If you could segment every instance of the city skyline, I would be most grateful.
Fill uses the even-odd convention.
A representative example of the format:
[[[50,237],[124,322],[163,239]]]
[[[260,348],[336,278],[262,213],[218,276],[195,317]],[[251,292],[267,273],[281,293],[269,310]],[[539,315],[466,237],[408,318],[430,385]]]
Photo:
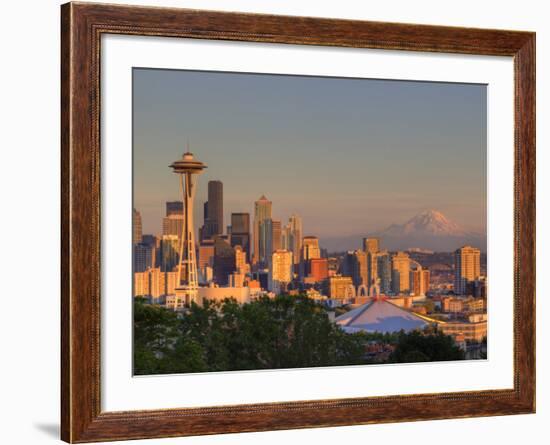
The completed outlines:
[[[406,220],[423,209],[437,208],[467,228],[485,232],[485,86],[479,85],[445,84],[370,80],[153,70],[134,70],[134,192],[135,206],[141,213],[144,233],[159,233],[166,201],[177,200],[177,190],[171,177],[165,173],[166,165],[184,152],[187,136],[191,139],[191,149],[211,167],[199,180],[195,217],[195,228],[202,222],[201,208],[207,196],[209,181],[218,180],[224,184],[224,221],[231,221],[231,213],[254,213],[253,204],[263,193],[272,201],[274,218],[286,222],[293,212],[303,217],[305,235],[314,234],[322,238],[336,234],[341,235],[365,234]],[[405,136],[398,137],[387,126],[371,128],[380,118],[372,108],[378,108],[386,118],[392,114],[394,122],[401,119],[403,107],[411,109],[415,104],[418,112],[396,130],[404,130]],[[234,126],[230,128],[228,107],[205,109],[220,97],[233,96]],[[365,103],[361,115],[370,115],[360,130],[351,131],[350,117],[356,129],[359,116],[355,116],[360,101],[356,96],[373,98]],[[303,126],[280,119],[291,104],[297,111],[290,113],[294,118],[302,112]],[[270,98],[273,102],[273,108],[255,110],[266,119],[255,118],[249,112]],[[332,118],[331,129],[321,128],[311,132],[316,118],[325,119]],[[265,92],[267,82],[285,97],[278,99]],[[278,144],[269,136],[274,129],[282,132]],[[458,145],[463,147],[459,161],[453,158]],[[387,160],[379,152],[380,146],[386,147]],[[340,113],[346,100],[351,111]],[[431,123],[431,134],[427,138],[425,124]],[[179,102],[181,89],[188,100]],[[244,133],[242,125],[245,120],[250,131]],[[333,140],[347,134],[337,145]],[[205,124],[209,122],[215,126],[209,131]],[[403,137],[409,138],[407,144],[398,141]],[[204,112],[212,115],[204,122]],[[157,150],[150,150],[153,139]],[[402,171],[404,167],[410,169],[410,175]],[[139,106],[145,100],[149,107]],[[290,100],[290,92],[298,94]],[[322,112],[312,106],[315,102]]]
[[[134,336],[134,373],[151,374],[474,359],[487,358],[487,278],[485,218],[485,86],[371,80],[152,70],[134,70],[134,160],[133,261]]]

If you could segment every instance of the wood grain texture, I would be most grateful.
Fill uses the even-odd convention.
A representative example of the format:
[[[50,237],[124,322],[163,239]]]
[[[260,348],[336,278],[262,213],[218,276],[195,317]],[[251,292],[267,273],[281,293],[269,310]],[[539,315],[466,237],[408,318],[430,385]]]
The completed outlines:
[[[532,413],[535,409],[535,34],[526,32],[459,28],[312,18],[229,13],[165,8],[70,3],[62,6],[61,85],[61,135],[62,155],[61,200],[62,204],[61,283],[62,372],[61,399],[62,439],[68,442],[81,442],[300,428],[463,417]],[[159,36],[367,48],[513,56],[515,69],[515,190],[514,389],[504,390],[345,399],[171,410],[120,412],[101,412],[100,395],[100,148],[99,144],[100,82],[99,76],[100,38],[103,33]]]

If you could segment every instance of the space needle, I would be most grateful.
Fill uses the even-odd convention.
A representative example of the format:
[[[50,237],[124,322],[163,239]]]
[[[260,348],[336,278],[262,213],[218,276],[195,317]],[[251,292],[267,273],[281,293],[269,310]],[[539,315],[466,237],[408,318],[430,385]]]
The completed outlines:
[[[175,290],[178,307],[182,304],[189,304],[197,301],[198,293],[198,280],[195,245],[195,234],[193,220],[193,205],[196,189],[196,178],[207,166],[203,163],[197,160],[191,152],[187,151],[182,158],[174,162],[170,166],[174,172],[180,176],[180,188],[183,198],[183,225],[179,249],[179,257],[177,279]]]

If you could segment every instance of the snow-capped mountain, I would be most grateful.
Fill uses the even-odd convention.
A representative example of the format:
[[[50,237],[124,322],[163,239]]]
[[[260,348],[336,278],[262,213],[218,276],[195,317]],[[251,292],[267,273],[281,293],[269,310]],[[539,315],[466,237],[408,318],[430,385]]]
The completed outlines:
[[[394,224],[383,230],[375,233],[374,235],[381,238],[381,242],[384,247],[392,250],[397,249],[401,250],[415,247],[428,249],[438,251],[449,251],[457,248],[464,244],[471,244],[484,250],[486,249],[486,236],[481,233],[468,231],[464,229],[456,223],[450,220],[440,212],[435,210],[427,210],[413,217],[402,225]]]
[[[448,252],[453,251],[465,244],[469,244],[486,251],[486,234],[466,230],[437,210],[427,210],[416,215],[402,224],[393,224],[383,230],[358,235],[322,239],[322,245],[332,252],[356,249],[361,247],[362,238],[366,236],[379,237],[382,249],[395,250],[405,250],[413,248],[418,248],[442,252]]]
[[[393,224],[382,232],[389,235],[401,235],[422,233],[425,234],[442,235],[463,236],[467,234],[459,225],[451,221],[440,212],[435,210],[427,210],[413,217],[404,224],[400,225]]]

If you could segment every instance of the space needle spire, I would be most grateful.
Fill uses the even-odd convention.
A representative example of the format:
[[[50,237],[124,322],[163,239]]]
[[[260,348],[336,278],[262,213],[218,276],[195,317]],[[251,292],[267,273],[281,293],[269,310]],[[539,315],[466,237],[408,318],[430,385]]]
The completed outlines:
[[[170,166],[174,172],[179,175],[180,183],[180,189],[183,199],[183,226],[180,238],[178,270],[177,271],[177,281],[175,290],[176,298],[176,309],[192,302],[197,302],[198,292],[198,279],[195,244],[195,235],[193,215],[193,206],[196,189],[196,178],[208,166],[194,158],[194,156],[189,150],[189,144],[187,143],[187,152],[183,154],[182,158],[174,162]]]

